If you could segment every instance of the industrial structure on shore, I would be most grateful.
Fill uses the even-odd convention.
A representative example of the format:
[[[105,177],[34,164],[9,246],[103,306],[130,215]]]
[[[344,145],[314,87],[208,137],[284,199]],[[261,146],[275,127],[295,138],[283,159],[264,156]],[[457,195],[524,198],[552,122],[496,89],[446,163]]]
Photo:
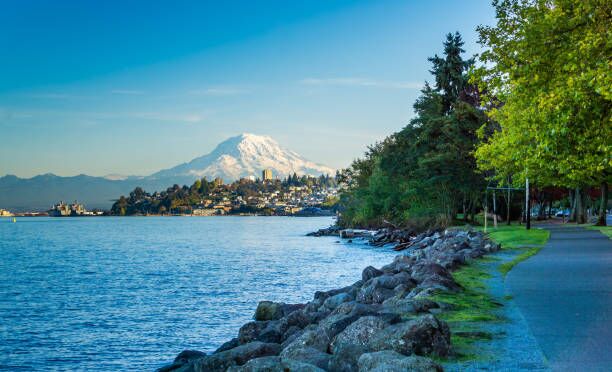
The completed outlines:
[[[88,214],[83,204],[80,204],[76,201],[71,204],[64,203],[62,200],[60,203],[56,204],[48,211],[48,215],[52,217],[59,217],[78,216],[82,216]]]

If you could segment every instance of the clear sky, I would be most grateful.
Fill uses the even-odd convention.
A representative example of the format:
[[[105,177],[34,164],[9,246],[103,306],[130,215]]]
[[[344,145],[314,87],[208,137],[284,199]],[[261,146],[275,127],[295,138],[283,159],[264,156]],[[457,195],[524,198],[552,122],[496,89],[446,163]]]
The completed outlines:
[[[220,141],[243,132],[270,135],[282,144],[312,160],[336,167],[343,167],[362,154],[366,146],[402,128],[413,115],[412,105],[424,81],[429,78],[427,57],[441,53],[445,33],[459,31],[464,37],[468,54],[478,53],[476,25],[494,23],[490,0],[427,0],[349,1],[345,0],[237,1],[98,1],[22,0],[2,3],[0,17],[0,175],[13,174],[24,177],[50,172],[60,175],[107,174],[146,175],[208,153]]]

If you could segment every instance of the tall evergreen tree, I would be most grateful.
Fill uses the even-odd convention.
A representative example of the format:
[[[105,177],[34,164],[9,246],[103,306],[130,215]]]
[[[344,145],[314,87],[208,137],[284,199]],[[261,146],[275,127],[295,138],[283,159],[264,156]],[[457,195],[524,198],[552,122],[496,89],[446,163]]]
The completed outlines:
[[[432,64],[431,72],[435,81],[435,85],[426,84],[414,105],[416,116],[405,128],[388,139],[374,151],[370,150],[365,159],[354,162],[351,168],[344,173],[350,176],[349,191],[342,201],[350,201],[345,209],[345,219],[355,219],[355,223],[374,223],[383,219],[402,221],[422,219],[430,223],[447,224],[454,218],[459,207],[468,204],[475,205],[480,197],[484,184],[483,176],[476,172],[476,162],[472,155],[477,139],[477,131],[487,119],[478,107],[480,102],[477,88],[469,83],[467,71],[474,63],[473,59],[463,59],[463,42],[459,33],[447,35],[444,45],[444,55],[428,59]]]

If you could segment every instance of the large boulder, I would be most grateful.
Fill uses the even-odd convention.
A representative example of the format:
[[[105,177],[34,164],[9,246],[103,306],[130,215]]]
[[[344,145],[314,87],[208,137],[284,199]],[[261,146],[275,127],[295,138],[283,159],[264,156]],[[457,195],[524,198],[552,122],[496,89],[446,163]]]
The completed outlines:
[[[289,344],[284,347],[280,354],[281,358],[294,360],[305,363],[311,364],[319,368],[326,369],[330,358],[330,355],[326,353],[330,339],[325,333],[315,330],[307,330],[296,338]]]
[[[344,330],[336,336],[330,346],[330,350],[333,355],[329,363],[329,369],[333,371],[344,372],[349,372],[357,370],[357,363],[359,356],[365,352],[369,351],[369,343],[375,335],[389,325],[394,319],[386,319],[389,317],[368,316],[364,316],[355,321]]]
[[[428,278],[435,275],[452,280],[452,276],[448,270],[442,266],[436,263],[432,262],[422,262],[416,264],[412,266],[411,271],[411,277],[415,279],[419,284]]]
[[[382,314],[390,313],[397,314],[404,317],[415,314],[426,312],[431,309],[440,307],[437,303],[428,299],[419,299],[398,297],[396,296],[385,301],[382,305],[380,312]]]
[[[180,352],[174,360],[173,363],[162,367],[157,370],[157,372],[164,372],[175,371],[194,360],[205,357],[206,353],[200,351],[194,350],[185,350]]]
[[[367,346],[372,338],[379,332],[389,325],[384,319],[374,316],[366,316],[360,318],[348,326],[336,336],[330,345],[330,349],[333,354],[337,354],[341,352],[342,349],[355,349],[355,347],[363,352],[367,350]]]
[[[258,341],[270,343],[280,343],[281,341],[282,334],[279,329],[280,325],[279,321],[256,321],[247,323],[240,328],[238,338],[240,345],[254,341]]]
[[[267,357],[252,359],[242,366],[238,366],[230,367],[226,372],[282,372],[293,371],[316,372],[322,372],[325,371],[313,365],[289,359],[283,359],[277,356],[271,356]]]
[[[450,348],[450,333],[448,325],[431,314],[427,314],[406,322],[399,323],[391,325],[376,333],[370,340],[368,344],[368,349],[374,351],[389,350],[393,350],[405,355],[417,354],[418,355],[429,355],[444,356],[448,355]]]
[[[403,271],[409,272],[411,268],[415,261],[412,257],[404,255],[399,255],[394,258],[393,262],[389,264],[382,267],[381,270],[386,273],[399,273]]]
[[[324,352],[315,348],[306,346],[307,347],[288,347],[281,352],[281,358],[284,360],[294,360],[303,363],[309,364],[325,370],[327,369],[331,355]]]
[[[367,266],[363,271],[362,274],[362,281],[365,282],[375,277],[379,276],[383,274],[383,272],[371,266]]]
[[[356,301],[362,303],[366,304],[370,304],[374,303],[379,304],[383,302],[387,299],[395,295],[393,289],[389,289],[382,286],[375,278],[365,283],[363,287],[358,292],[356,297]]]
[[[213,352],[216,353],[217,353],[229,350],[234,348],[240,345],[238,338],[234,338],[229,341],[228,341],[223,344],[217,349]]]
[[[283,317],[294,311],[304,308],[305,304],[292,304],[278,303],[270,301],[261,301],[257,307],[254,315],[254,319],[258,321],[275,320],[281,319]]]
[[[360,315],[340,314],[333,314],[322,320],[319,324],[318,329],[328,337],[331,339],[344,330],[348,326],[358,319],[359,319]]]
[[[286,345],[283,349],[283,353],[289,349],[294,349],[307,347],[311,347],[326,353],[330,342],[330,338],[324,332],[320,332],[318,328],[307,330],[294,339],[290,344]]]
[[[207,356],[197,359],[189,363],[189,370],[196,372],[209,372],[224,371],[233,366],[240,366],[255,358],[278,355],[280,352],[280,345],[273,343],[265,343],[257,341],[241,345],[232,349]]]
[[[403,372],[407,371],[418,372],[443,372],[442,367],[428,358],[417,356],[405,356],[394,351],[389,350],[379,351],[380,352],[366,353],[362,354],[358,360],[358,368],[359,372]]]
[[[329,310],[333,310],[335,309],[340,305],[345,302],[351,301],[353,300],[355,296],[350,294],[351,293],[340,293],[333,296],[327,298],[324,302],[322,306]]]

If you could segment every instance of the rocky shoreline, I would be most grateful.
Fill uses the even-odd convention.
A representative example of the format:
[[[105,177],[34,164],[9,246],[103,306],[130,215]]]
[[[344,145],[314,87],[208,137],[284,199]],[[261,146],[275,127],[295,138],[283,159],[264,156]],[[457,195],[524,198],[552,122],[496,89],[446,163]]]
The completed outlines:
[[[433,294],[441,292],[457,292],[463,290],[452,278],[451,271],[479,257],[499,250],[499,245],[487,239],[482,233],[462,231],[429,232],[419,235],[389,229],[382,233],[363,235],[373,244],[396,244],[395,248],[402,251],[391,263],[378,269],[370,266],[363,270],[361,279],[349,286],[324,292],[316,292],[312,301],[304,304],[290,304],[261,301],[254,314],[254,321],[244,324],[240,329],[237,337],[227,342],[209,356],[199,351],[186,350],[180,353],[172,363],[157,371],[403,371],[441,371],[442,367],[432,359],[452,355],[451,334],[447,324],[435,316],[445,309],[445,304],[432,300]],[[340,236],[339,228],[334,235]]]

